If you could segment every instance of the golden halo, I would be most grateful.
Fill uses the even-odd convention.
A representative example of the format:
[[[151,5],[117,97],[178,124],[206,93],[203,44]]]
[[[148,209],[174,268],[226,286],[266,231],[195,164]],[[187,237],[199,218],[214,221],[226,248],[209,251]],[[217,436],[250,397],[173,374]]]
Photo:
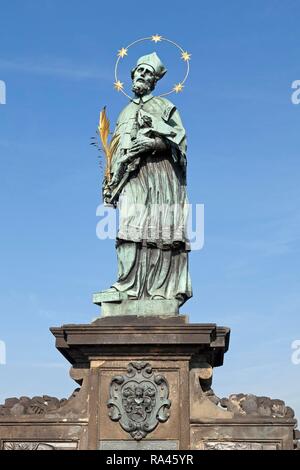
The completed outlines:
[[[127,97],[131,100],[133,98],[127,94],[124,90],[123,83],[119,80],[118,75],[118,67],[120,60],[127,56],[128,49],[138,43],[145,41],[151,41],[156,43],[164,41],[169,43],[173,45],[180,50],[181,54],[181,59],[186,62],[186,72],[183,80],[173,86],[172,90],[157,96],[163,97],[170,94],[176,92],[174,93],[182,92],[185,83],[189,74],[189,70],[190,68],[189,63],[191,54],[186,51],[179,45],[175,42],[156,34],[151,36],[139,39],[131,43],[126,47],[122,47],[118,52],[117,56],[118,56],[115,66],[115,79],[114,86],[117,91],[120,91]]]

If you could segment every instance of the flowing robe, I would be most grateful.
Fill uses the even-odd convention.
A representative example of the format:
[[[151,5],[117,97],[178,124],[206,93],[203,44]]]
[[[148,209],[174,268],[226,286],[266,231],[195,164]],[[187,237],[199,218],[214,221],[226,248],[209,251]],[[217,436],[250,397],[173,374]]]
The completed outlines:
[[[119,291],[126,292],[128,298],[141,299],[177,299],[180,305],[193,295],[188,267],[188,257],[189,245],[186,235],[186,225],[188,213],[188,203],[186,191],[186,141],[185,132],[178,112],[173,104],[165,98],[146,95],[146,96],[132,100],[119,116],[115,131],[120,137],[120,142],[112,162],[112,173],[115,177],[115,185],[121,179],[125,169],[122,163],[122,156],[130,151],[133,142],[141,133],[150,137],[160,136],[164,141],[167,148],[163,151],[145,152],[126,167],[129,176],[120,193],[118,206],[120,211],[119,228],[117,236],[118,281],[112,286]]]

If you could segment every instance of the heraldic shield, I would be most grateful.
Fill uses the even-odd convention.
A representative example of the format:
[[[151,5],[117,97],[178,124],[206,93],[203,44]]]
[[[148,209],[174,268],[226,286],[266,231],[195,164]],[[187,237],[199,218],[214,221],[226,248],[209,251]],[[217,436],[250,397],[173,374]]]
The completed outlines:
[[[140,361],[129,363],[126,375],[113,377],[110,386],[110,398],[107,403],[110,418],[114,421],[118,421],[123,429],[127,432],[136,440],[140,440],[156,428],[159,422],[166,422],[169,417],[169,410],[172,402],[168,399],[169,393],[169,387],[166,379],[161,375],[154,373],[150,364],[146,362]]]

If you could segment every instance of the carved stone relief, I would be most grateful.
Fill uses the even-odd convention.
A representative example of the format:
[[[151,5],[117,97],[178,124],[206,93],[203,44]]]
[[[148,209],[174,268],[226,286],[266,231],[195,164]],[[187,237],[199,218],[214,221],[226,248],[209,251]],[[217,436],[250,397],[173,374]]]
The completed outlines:
[[[114,421],[118,421],[123,429],[127,432],[136,440],[140,440],[156,428],[159,422],[166,422],[169,417],[169,410],[172,402],[168,399],[169,393],[169,387],[166,379],[161,375],[154,373],[150,364],[145,362],[140,361],[138,362],[131,362],[128,366],[126,375],[120,376],[115,376],[112,380],[110,386],[110,398],[107,405],[109,409],[109,416]]]

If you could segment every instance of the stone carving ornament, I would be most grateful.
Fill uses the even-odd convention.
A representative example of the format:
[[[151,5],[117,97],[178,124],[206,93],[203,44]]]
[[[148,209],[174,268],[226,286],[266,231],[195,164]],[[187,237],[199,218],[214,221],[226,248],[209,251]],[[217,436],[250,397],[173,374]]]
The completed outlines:
[[[54,446],[47,443],[39,442],[19,442],[9,441],[4,443],[4,450],[51,450],[55,450]]]
[[[140,440],[156,428],[159,422],[163,422],[168,421],[171,402],[168,398],[169,394],[169,386],[164,376],[154,373],[150,364],[145,362],[132,362],[128,366],[126,375],[113,377],[110,386],[110,398],[107,405],[109,409],[109,416],[114,421],[118,421],[123,429],[127,432],[136,440]]]
[[[272,399],[268,397],[263,397],[247,394],[239,393],[241,394],[233,394],[226,398],[222,398],[219,402],[221,406],[232,412],[236,415],[248,416],[249,415],[261,417],[280,418],[285,418],[294,419],[294,411],[290,407],[286,406],[284,401],[277,399]]]
[[[6,399],[4,405],[0,405],[0,416],[15,416],[15,417],[23,415],[43,415],[58,409],[68,401],[65,399],[60,399],[46,395],[42,396],[36,396],[31,398],[24,396],[20,398],[15,397]]]
[[[220,441],[221,442],[216,441],[208,442],[210,441],[204,443],[204,450],[239,450],[237,451],[244,450],[278,450],[278,444],[275,442],[248,442]]]

